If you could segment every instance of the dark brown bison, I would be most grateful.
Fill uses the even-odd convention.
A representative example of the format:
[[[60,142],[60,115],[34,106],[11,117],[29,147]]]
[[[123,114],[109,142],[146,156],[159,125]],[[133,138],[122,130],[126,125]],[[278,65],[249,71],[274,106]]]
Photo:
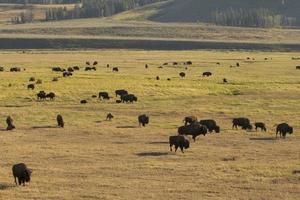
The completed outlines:
[[[202,76],[205,77],[213,76],[212,75],[212,73],[210,72],[203,72]]]
[[[63,72],[63,77],[66,77],[73,76],[73,73],[68,71],[67,72]]]
[[[129,94],[128,93],[128,91],[123,89],[119,89],[121,90],[116,90],[115,92],[117,98],[118,94],[120,96]]]
[[[86,61],[86,65],[90,65],[90,62],[88,61]]]
[[[115,67],[111,70],[114,72],[119,72],[119,68],[117,67]]]
[[[158,76],[156,76],[156,80],[160,80],[160,77]]]
[[[56,119],[57,119],[58,128],[59,127],[64,128],[64,121],[62,115],[58,114]]]
[[[145,69],[148,69],[148,64],[146,64],[145,67]]]
[[[187,65],[192,65],[193,64],[192,61],[188,61],[184,63]]]
[[[39,78],[36,82],[36,84],[42,84],[44,82],[40,79]]]
[[[225,77],[223,80],[223,83],[228,83],[228,81]]]
[[[73,70],[75,71],[79,71],[80,69],[80,67],[78,66],[73,66]]]
[[[186,127],[188,124],[192,124],[197,122],[197,117],[195,116],[188,116],[186,117],[185,117],[183,121],[185,124]]]
[[[109,97],[109,94],[106,92],[99,92],[99,97],[98,95],[99,99],[104,100],[108,100],[112,97]]]
[[[236,67],[240,67],[240,63],[237,62],[236,65]]]
[[[214,131],[216,133],[220,133],[220,128],[217,124],[215,120],[209,119],[205,119],[207,120],[201,120],[198,122],[202,125],[206,126],[209,132],[212,133]]]
[[[108,113],[106,117],[106,121],[110,121],[115,117],[110,113]]]
[[[141,125],[145,127],[146,124],[149,124],[149,116],[148,116],[144,114],[139,116],[138,117],[139,126],[141,126]]]
[[[182,126],[178,128],[178,131],[179,135],[192,135],[193,140],[195,141],[197,136],[202,135],[206,135],[208,131],[207,128],[199,123],[193,123],[193,124],[185,126]]]
[[[3,72],[4,71],[4,67],[0,67],[0,72]]]
[[[68,67],[67,71],[70,72],[74,72],[74,71],[73,67]]]
[[[277,134],[281,135],[279,136],[282,137],[282,135],[284,139],[285,138],[287,133],[292,134],[293,132],[293,127],[292,127],[286,123],[282,123],[278,125],[277,124],[276,133],[276,137],[277,139]]]
[[[300,70],[300,65],[295,67],[297,68],[295,69]]]
[[[87,104],[88,103],[87,100],[81,100],[80,103],[83,104]]]
[[[257,122],[253,125],[255,125],[255,129],[256,131],[259,127],[261,130],[261,131],[265,131],[266,132],[267,131],[266,126],[264,123],[260,122]]]
[[[24,163],[20,163],[20,164],[13,165],[12,170],[13,175],[14,177],[15,183],[16,185],[20,184],[19,185],[23,184],[23,186],[25,186],[25,182],[30,182],[31,178],[32,170],[28,169],[26,165]],[[17,181],[18,178],[18,183]]]
[[[93,66],[95,66],[99,64],[97,63],[99,62],[95,61],[93,62]]]
[[[125,103],[131,102],[129,103],[137,102],[138,99],[137,98],[134,94],[129,94],[125,95],[122,95],[121,98],[122,103],[127,102]]]
[[[15,129],[15,127],[13,123],[13,120],[9,115],[6,120],[7,126],[6,130],[9,130],[7,131]]]
[[[66,70],[60,67],[53,67],[52,70],[54,72],[62,72],[66,71]]]
[[[253,127],[252,126],[249,119],[247,118],[235,118],[232,120],[233,126],[232,125],[233,130],[234,128],[238,129],[238,127],[240,127],[245,130],[252,130]]]
[[[178,75],[182,78],[185,78],[186,74],[183,72],[182,72]]]
[[[28,91],[29,89],[34,90],[35,89],[35,85],[33,84],[28,84],[27,87]]]
[[[46,95],[48,95],[43,91],[39,91],[41,92],[37,93],[37,96],[38,100],[42,100],[46,99]]]
[[[120,100],[116,100],[117,105],[118,104],[122,103],[122,101]]]
[[[54,77],[52,80],[53,82],[57,82],[58,81],[58,77]]]
[[[96,71],[96,67],[87,67],[86,66],[85,71],[93,71],[91,70]]]
[[[169,139],[170,151],[172,151],[172,146],[175,146],[175,152],[177,151],[178,147],[180,148],[182,153],[184,153],[183,149],[188,149],[190,145],[190,142],[189,141],[185,136],[181,135],[178,135],[174,136],[170,136]]]
[[[17,67],[12,67],[11,69],[10,67],[10,72],[20,72],[21,70],[21,68]]]
[[[47,94],[46,93],[46,98],[49,98],[50,100],[54,100],[55,96],[56,96],[55,93],[51,92]]]
[[[29,82],[34,82],[36,80],[35,77],[30,77]]]

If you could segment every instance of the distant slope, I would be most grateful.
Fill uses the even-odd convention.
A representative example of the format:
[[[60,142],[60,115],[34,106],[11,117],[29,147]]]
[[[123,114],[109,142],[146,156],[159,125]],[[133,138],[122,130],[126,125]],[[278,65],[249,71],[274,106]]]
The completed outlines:
[[[255,9],[267,9],[275,15],[282,15],[286,17],[294,18],[296,20],[296,24],[300,25],[300,0],[170,0],[167,4],[163,4],[156,14],[152,15],[149,19],[154,21],[161,22],[212,22],[212,14],[217,11],[224,11],[232,9],[242,9],[246,10]]]

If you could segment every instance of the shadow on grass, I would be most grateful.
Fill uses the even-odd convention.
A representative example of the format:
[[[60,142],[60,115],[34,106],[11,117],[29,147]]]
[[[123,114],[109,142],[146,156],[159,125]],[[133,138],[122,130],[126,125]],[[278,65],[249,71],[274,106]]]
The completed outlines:
[[[149,142],[145,144],[169,144],[169,142],[167,141],[156,141],[154,142]]]
[[[274,137],[265,137],[261,138],[262,137],[258,138],[249,138],[250,140],[259,141],[272,141],[277,139]]]
[[[4,190],[15,187],[16,186],[8,184],[2,183],[0,183],[0,190]]]
[[[115,128],[122,128],[126,129],[127,127],[127,129],[134,128],[138,128],[138,126],[118,126]]]
[[[143,152],[135,154],[138,156],[145,157],[151,157],[164,156],[170,154],[166,152]]]
[[[50,126],[33,126],[32,129],[41,129],[54,128],[60,128],[57,126],[52,126],[48,125]]]

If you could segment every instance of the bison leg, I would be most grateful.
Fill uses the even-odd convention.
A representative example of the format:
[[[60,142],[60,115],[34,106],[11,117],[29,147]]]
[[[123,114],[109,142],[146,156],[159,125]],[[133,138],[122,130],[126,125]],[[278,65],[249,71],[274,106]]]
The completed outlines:
[[[183,146],[180,146],[181,152],[184,153],[183,148]]]
[[[191,137],[193,138],[194,142],[196,141],[196,136]]]
[[[172,151],[172,146],[174,145],[170,144],[170,151]]]
[[[177,152],[178,147],[179,146],[175,145],[175,152]]]
[[[15,184],[18,185],[17,180],[16,176],[15,178],[14,176]]]
[[[19,177],[18,179],[18,184],[21,185],[22,183],[21,179]]]

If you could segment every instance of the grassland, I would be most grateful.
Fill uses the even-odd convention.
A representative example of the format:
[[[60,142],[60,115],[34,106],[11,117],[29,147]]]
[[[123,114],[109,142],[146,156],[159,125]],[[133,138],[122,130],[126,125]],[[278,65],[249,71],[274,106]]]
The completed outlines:
[[[1,66],[7,69],[12,66],[19,66],[27,70],[19,73],[1,72],[0,95],[1,104],[0,115],[2,119],[1,127],[5,128],[4,122],[7,115],[11,115],[15,122],[17,129],[11,132],[0,131],[1,160],[0,167],[0,199],[174,199],[251,199],[294,200],[300,198],[300,175],[291,173],[300,168],[300,137],[299,133],[300,109],[299,101],[300,95],[300,72],[294,68],[300,62],[290,58],[299,57],[299,53],[265,52],[207,51],[154,51],[105,50],[99,51],[28,51],[24,53],[15,51],[0,51]],[[221,125],[221,134],[214,134],[199,138],[185,154],[169,152],[168,136],[176,133],[177,127],[181,125],[183,117],[192,114],[201,118],[213,118]],[[138,96],[139,100],[137,104],[115,104],[114,99],[104,103],[90,97],[100,91],[107,91],[113,96],[114,89],[127,89]],[[62,78],[57,82],[51,82],[52,78],[61,75],[51,72],[51,66],[62,66],[83,65],[86,60],[99,62],[98,70],[94,72],[86,72],[82,70],[69,78]],[[231,129],[231,118],[242,116],[248,117],[253,121],[265,121],[268,127],[268,133],[237,131]],[[34,170],[31,184],[26,187],[15,187],[11,173],[11,166],[18,162],[24,162]],[[296,132],[284,140],[275,140],[273,124],[287,122],[294,126]],[[54,102],[36,102],[35,93],[40,90],[52,91],[58,95]],[[166,66],[162,69],[158,68],[163,62],[192,60],[194,64],[186,70],[181,66]],[[150,125],[145,128],[137,128],[137,115],[145,113],[150,115]],[[43,85],[38,85],[36,91],[27,91],[26,86],[31,76],[43,79]],[[58,112],[64,116],[67,126],[63,129],[55,128],[55,119]],[[215,75],[210,78],[201,78],[202,71],[212,71]],[[108,112],[114,113],[115,117],[112,122],[103,121]],[[110,68],[106,68],[108,64],[120,67],[120,73],[112,73]],[[188,76],[181,80],[178,75],[183,70]],[[87,99],[89,103],[85,105],[78,104],[81,99]],[[229,84],[222,84],[222,78],[228,78]],[[237,61],[242,65],[238,68],[232,67]],[[247,61],[246,57],[253,57],[256,61]],[[146,63],[150,66],[148,70],[143,67]],[[161,77],[160,81],[154,80],[157,75]]]

